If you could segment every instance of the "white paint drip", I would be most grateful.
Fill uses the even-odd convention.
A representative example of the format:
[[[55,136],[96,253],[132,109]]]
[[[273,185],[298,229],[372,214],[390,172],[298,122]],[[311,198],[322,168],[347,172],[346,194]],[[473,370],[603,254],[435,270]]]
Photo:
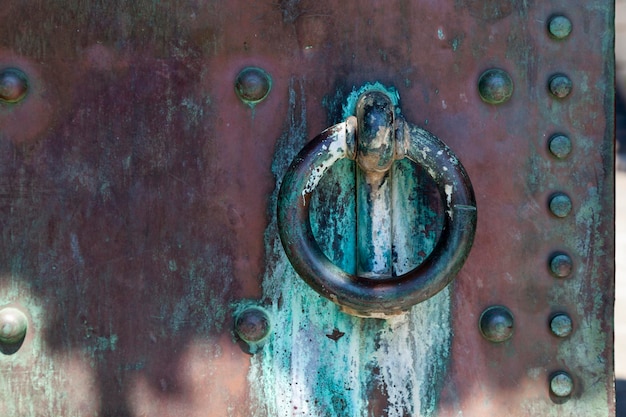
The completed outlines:
[[[444,190],[446,195],[447,209],[448,207],[447,212],[451,220],[453,219],[453,211],[451,205],[452,196],[453,190],[453,186],[450,184],[445,184],[444,186]]]
[[[426,160],[428,156],[428,152],[429,154],[431,151],[431,149],[429,147],[425,146],[420,146],[418,152],[422,153],[421,154],[423,159]]]
[[[392,231],[391,220],[390,191],[388,181],[384,181],[377,193],[377,196],[371,196],[371,211],[370,215],[373,220],[370,239],[373,245],[369,245],[374,251],[367,254],[373,258],[372,265],[372,271],[367,271],[367,275],[372,277],[381,276],[391,276],[390,252],[393,240],[391,235]]]
[[[388,417],[402,417],[406,415],[417,416],[429,416],[436,411],[436,399],[432,398],[428,385],[444,375],[437,373],[442,371],[449,356],[449,346],[451,331],[449,324],[449,310],[448,306],[450,294],[448,288],[434,297],[416,306],[407,314],[388,321],[389,326],[380,332],[380,348],[374,352],[374,357],[380,368],[381,379],[384,383],[387,390],[389,404]]]
[[[306,204],[305,196],[313,192],[328,169],[337,161],[347,156],[346,129],[346,123],[340,123],[327,130],[328,134],[327,140],[329,140],[328,144],[322,145],[322,149],[327,152],[318,152],[316,160],[317,164],[309,168],[309,173],[307,182],[302,192],[303,205]]]

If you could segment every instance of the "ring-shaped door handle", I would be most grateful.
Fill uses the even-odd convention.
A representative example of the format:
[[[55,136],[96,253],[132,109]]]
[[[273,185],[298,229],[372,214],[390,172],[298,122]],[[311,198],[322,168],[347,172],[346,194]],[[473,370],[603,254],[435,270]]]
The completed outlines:
[[[352,116],[345,121],[327,129],[308,143],[294,159],[283,179],[279,193],[277,218],[280,237],[287,256],[295,270],[315,291],[339,305],[343,311],[354,315],[368,317],[382,317],[400,313],[438,293],[452,281],[466,260],[473,242],[477,219],[476,203],[470,180],[459,160],[449,147],[428,131],[408,124],[401,117],[395,117],[393,129],[395,137],[394,159],[399,160],[405,157],[424,168],[436,185],[444,203],[445,210],[442,230],[437,243],[432,251],[420,265],[408,272],[398,276],[374,278],[349,274],[331,262],[318,245],[311,228],[309,209],[312,195],[326,171],[336,162],[344,158],[356,159],[358,120]]]

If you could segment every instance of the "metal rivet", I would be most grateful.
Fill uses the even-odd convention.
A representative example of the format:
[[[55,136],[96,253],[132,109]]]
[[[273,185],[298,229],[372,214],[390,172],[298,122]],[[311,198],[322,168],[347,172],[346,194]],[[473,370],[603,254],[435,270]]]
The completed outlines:
[[[16,308],[11,307],[7,307],[0,310],[0,344],[7,345],[14,345],[19,344],[23,341],[27,331],[28,321],[24,313]]]
[[[570,198],[566,194],[562,193],[557,193],[552,195],[549,202],[549,207],[551,212],[556,216],[560,218],[563,218],[568,216],[572,209],[572,202]]]
[[[563,159],[567,157],[571,152],[572,146],[570,139],[566,136],[562,134],[554,134],[549,140],[549,149],[552,154],[559,159]]]
[[[513,93],[513,89],[514,89],[512,80],[506,71],[499,69],[489,69],[482,74],[479,79],[478,84],[479,93],[483,101],[492,104],[500,104],[509,100]]]
[[[14,103],[19,101],[25,97],[28,89],[28,83],[26,75],[21,70],[14,68],[5,68],[0,73],[0,101],[8,103]]]
[[[559,371],[551,376],[550,381],[550,389],[551,393],[557,397],[563,398],[570,396],[573,391],[574,385],[573,379],[571,377],[568,373],[563,371]]]
[[[257,67],[247,67],[238,74],[235,81],[235,91],[239,98],[245,103],[252,106],[265,99],[271,90],[272,82],[270,75],[262,69]]]
[[[554,255],[550,260],[550,269],[553,275],[558,278],[564,278],[568,277],[571,273],[573,269],[573,264],[572,260],[570,256],[566,254],[559,253]]]
[[[573,325],[571,318],[567,314],[563,313],[559,313],[554,315],[550,321],[550,328],[553,334],[558,337],[563,338],[567,337],[572,333]]]
[[[265,309],[257,306],[249,306],[240,311],[235,314],[235,332],[239,339],[247,344],[249,353],[256,353],[257,350],[262,347],[265,340],[270,333],[271,327],[269,316]]]
[[[556,97],[562,99],[566,97],[571,93],[573,84],[571,80],[566,75],[558,74],[551,77],[549,81],[549,89],[552,94]]]
[[[567,38],[570,34],[572,30],[572,23],[567,17],[559,15],[551,18],[548,25],[549,33],[556,39],[561,40]]]
[[[513,316],[510,310],[503,306],[491,306],[482,313],[479,320],[479,326],[481,334],[488,340],[495,343],[503,342],[511,338],[513,334],[514,324]]]

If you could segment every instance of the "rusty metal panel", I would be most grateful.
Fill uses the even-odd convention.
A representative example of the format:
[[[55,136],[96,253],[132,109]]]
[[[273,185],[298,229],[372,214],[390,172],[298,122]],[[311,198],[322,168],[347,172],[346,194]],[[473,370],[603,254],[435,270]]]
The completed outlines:
[[[63,1],[31,0],[4,4],[0,11],[0,274],[0,413],[17,416],[478,416],[614,416],[613,361],[613,2],[605,1],[334,1]],[[444,290],[400,315],[384,319],[353,317],[307,286],[292,268],[280,243],[276,214],[278,191],[289,164],[310,139],[349,116],[355,95],[372,84],[397,96],[403,119],[441,139],[460,158],[474,188],[478,217],[474,244],[460,273]],[[401,273],[428,258],[441,234],[442,198],[421,167],[403,160],[394,166],[397,261]],[[310,203],[314,236],[328,257],[347,272],[355,269],[356,222],[354,162],[342,160],[325,175]]]

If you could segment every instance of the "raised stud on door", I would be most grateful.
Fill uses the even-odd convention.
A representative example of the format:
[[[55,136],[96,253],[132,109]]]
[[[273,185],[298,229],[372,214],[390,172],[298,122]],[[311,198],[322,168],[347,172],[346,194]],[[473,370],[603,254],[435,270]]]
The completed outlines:
[[[550,151],[556,158],[560,159],[564,159],[570,154],[572,147],[571,141],[569,137],[565,135],[561,134],[554,134],[549,140],[548,146]]]
[[[550,381],[549,385],[551,394],[561,399],[567,398],[572,394],[574,387],[574,383],[572,378],[566,371],[560,371],[555,373],[550,377]]]
[[[11,103],[15,103],[23,99],[26,95],[28,88],[28,83],[26,75],[21,70],[14,68],[7,68],[0,71],[0,102]]]
[[[572,30],[572,24],[570,20],[566,17],[561,15],[557,15],[550,18],[548,25],[548,29],[551,36],[556,39],[561,40],[566,39],[570,34]]]
[[[569,196],[561,192],[553,194],[550,198],[549,203],[549,208],[553,215],[560,218],[564,218],[568,216],[572,209],[572,202]]]
[[[490,69],[481,74],[478,83],[478,89],[482,100],[490,104],[501,104],[509,100],[513,93],[513,83],[511,78],[507,72],[501,69]]]
[[[503,306],[492,306],[483,311],[479,320],[479,329],[484,338],[493,343],[501,343],[511,338],[514,330],[514,320],[513,315],[509,309]]]
[[[573,262],[570,256],[566,254],[561,253],[557,253],[552,256],[549,262],[550,270],[553,275],[558,278],[565,278],[571,274],[573,267]]]
[[[265,309],[257,306],[249,306],[235,314],[234,330],[239,339],[248,345],[247,352],[254,354],[262,347],[265,340],[270,333],[271,327],[269,316]]]
[[[571,333],[573,328],[573,324],[571,318],[567,314],[563,313],[559,313],[554,315],[550,321],[550,328],[553,334],[558,337],[563,338],[568,337]]]
[[[13,307],[6,307],[0,310],[0,352],[7,354],[15,353],[21,345],[26,335],[28,325],[28,321],[24,313],[18,309]]]
[[[237,76],[235,82],[235,91],[238,97],[245,103],[251,106],[253,106],[265,99],[271,90],[272,82],[270,75],[262,69],[257,67],[246,67]]]
[[[573,84],[571,80],[566,75],[558,74],[551,77],[549,81],[548,87],[553,96],[560,99],[563,99],[570,95],[572,90]]]

